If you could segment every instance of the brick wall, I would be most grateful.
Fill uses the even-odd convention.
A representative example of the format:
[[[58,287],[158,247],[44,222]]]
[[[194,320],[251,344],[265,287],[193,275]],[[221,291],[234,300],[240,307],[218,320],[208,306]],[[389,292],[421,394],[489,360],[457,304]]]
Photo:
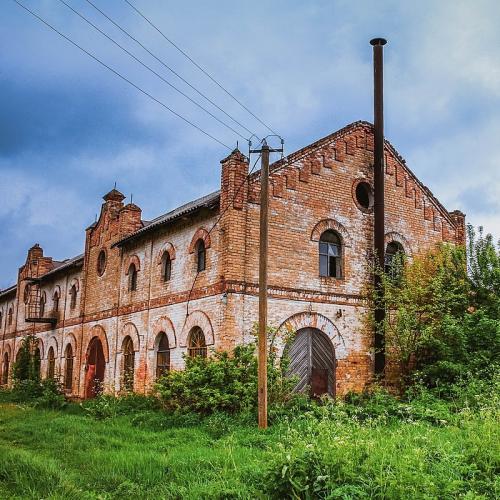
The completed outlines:
[[[74,353],[73,394],[84,397],[89,345],[95,336],[102,341],[106,361],[104,385],[107,392],[121,391],[123,384],[123,343],[126,336],[132,338],[134,353],[134,391],[143,392],[149,389],[155,377],[158,334],[163,331],[167,336],[171,351],[171,369],[182,369],[190,330],[197,325],[203,329],[209,349],[230,349],[239,343],[254,341],[253,332],[258,316],[259,172],[247,179],[248,161],[238,150],[222,160],[220,205],[216,207],[201,207],[168,223],[143,228],[140,208],[132,204],[124,205],[122,194],[115,190],[105,195],[99,220],[87,229],[84,257],[72,266],[54,262],[37,245],[30,250],[25,265],[21,268],[16,291],[0,294],[1,334],[0,356],[7,352],[12,362],[22,336],[33,330],[41,340],[42,374],[46,375],[48,347],[52,345],[56,353],[56,372],[64,379],[66,347],[70,344]],[[336,390],[338,394],[361,389],[370,381],[372,374],[372,332],[365,327],[364,289],[370,279],[369,260],[373,252],[373,210],[360,207],[355,195],[358,182],[372,183],[373,134],[371,125],[359,121],[325,138],[273,165],[271,179],[269,246],[269,324],[278,331],[273,347],[280,354],[283,349],[283,331],[311,327],[321,330],[330,338],[336,357]],[[419,182],[393,147],[387,141],[385,151],[386,173],[386,241],[398,241],[410,258],[441,241],[463,244],[465,240],[464,215],[458,211],[448,213],[425,186]],[[56,324],[26,324],[23,294],[26,279],[36,268],[42,278],[40,287],[47,297],[47,308],[51,309],[54,292],[60,293],[60,305]],[[318,239],[325,229],[334,229],[342,238],[343,272],[340,278],[319,277]],[[195,244],[201,237],[207,248],[207,269],[197,275]],[[162,256],[167,251],[173,265],[170,281],[162,278]],[[132,262],[137,268],[137,289],[130,292],[128,270]],[[69,291],[74,284],[78,291],[76,308],[70,308]],[[13,326],[7,326],[7,310],[12,307],[15,312]],[[105,254],[105,268],[98,269],[100,252]]]

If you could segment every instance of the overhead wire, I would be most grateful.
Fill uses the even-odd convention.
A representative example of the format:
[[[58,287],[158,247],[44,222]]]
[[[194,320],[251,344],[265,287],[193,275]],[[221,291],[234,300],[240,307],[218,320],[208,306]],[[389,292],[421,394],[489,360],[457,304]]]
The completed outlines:
[[[140,41],[102,10],[91,0],[85,0],[89,4],[110,22],[117,28],[141,47],[150,55],[168,70],[197,93],[243,129],[253,136],[257,137],[258,136],[221,107],[215,102],[198,89],[187,80],[164,61],[164,59],[160,58],[149,49]]]
[[[275,135],[279,135],[274,130],[256,115],[244,104],[237,98],[218,81],[202,67],[190,56],[172,40],[168,37],[147,17],[133,4],[128,0],[124,0],[130,7],[154,29],[169,43],[188,59],[189,61],[214,83],[237,103],[260,123]]]
[[[75,14],[105,37],[140,64],[173,89],[210,116],[243,139],[247,141],[249,140],[232,127],[221,120],[203,106],[172,84],[161,75],[148,65],[142,61],[127,49],[93,23],[81,13],[75,9],[64,0],[58,0]]]
[[[229,209],[234,202],[243,187],[247,182],[251,176],[261,156],[261,153],[257,158],[248,174],[246,175],[244,180],[240,184],[229,203],[222,211],[210,229],[207,233],[207,236],[210,235],[215,228],[219,223],[223,216]],[[193,290],[200,272],[198,269],[193,280],[192,286],[191,286],[187,301],[186,310],[186,319],[189,315],[189,307]]]
[[[18,5],[26,11],[60,36],[86,54],[98,63],[110,71],[118,77],[155,102],[206,136],[228,149],[232,151],[232,148],[177,112],[132,81],[101,60],[94,54],[87,50],[60,31],[36,13],[23,4],[18,0],[12,0]]]

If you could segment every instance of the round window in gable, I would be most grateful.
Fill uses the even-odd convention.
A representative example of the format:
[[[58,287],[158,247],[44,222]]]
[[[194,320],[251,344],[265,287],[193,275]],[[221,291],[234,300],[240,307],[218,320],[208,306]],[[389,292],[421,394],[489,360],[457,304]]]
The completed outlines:
[[[99,276],[101,276],[104,274],[106,266],[106,254],[104,250],[100,250],[97,261],[97,271]]]
[[[369,211],[373,206],[374,199],[372,187],[369,183],[364,181],[361,181],[356,184],[355,189],[355,200],[359,208],[364,211]]]

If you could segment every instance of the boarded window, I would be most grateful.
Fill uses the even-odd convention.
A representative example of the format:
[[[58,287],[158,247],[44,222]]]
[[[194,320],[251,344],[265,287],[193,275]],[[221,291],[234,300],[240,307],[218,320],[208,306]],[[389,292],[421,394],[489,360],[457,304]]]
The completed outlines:
[[[169,371],[170,367],[170,350],[169,345],[168,338],[165,332],[160,332],[158,338],[157,356],[156,371],[156,378],[158,379]]]
[[[134,361],[135,355],[133,343],[131,337],[127,336],[124,340],[123,345],[123,386],[126,391],[133,391],[134,387]]]
[[[188,348],[188,355],[191,357],[198,357],[198,356],[206,358],[207,356],[207,348],[204,333],[200,327],[194,327],[191,331],[189,335]]]
[[[340,236],[332,230],[327,230],[321,235],[319,245],[319,264],[320,276],[325,277],[329,277],[342,278],[342,249]]]
[[[73,379],[73,352],[71,344],[68,344],[65,351],[65,364],[64,385],[65,389],[70,392],[72,391]]]

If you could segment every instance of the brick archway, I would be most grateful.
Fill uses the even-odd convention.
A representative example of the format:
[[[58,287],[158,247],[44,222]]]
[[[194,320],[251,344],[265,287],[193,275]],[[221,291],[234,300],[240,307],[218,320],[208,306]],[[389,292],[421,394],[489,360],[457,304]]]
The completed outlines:
[[[345,347],[345,343],[338,329],[330,319],[321,314],[313,312],[301,312],[290,317],[283,322],[278,329],[275,336],[272,340],[272,347],[280,358],[282,356],[287,341],[298,331],[303,329],[310,328],[323,332],[330,340],[335,351],[337,359],[343,359],[348,355]]]
[[[128,275],[129,273],[130,268],[131,264],[134,264],[136,271],[140,271],[141,270],[140,265],[140,260],[138,256],[136,255],[131,255],[126,261],[125,271],[125,275]]]
[[[150,337],[148,341],[148,349],[152,350],[156,348],[156,343],[159,332],[164,332],[167,336],[170,349],[177,347],[177,340],[174,327],[172,321],[166,316],[161,316],[155,320],[152,324],[151,331],[154,333]]]
[[[197,230],[194,235],[189,246],[189,252],[190,254],[194,253],[196,245],[196,244],[200,239],[204,241],[205,247],[208,250],[211,246],[211,240],[210,235],[206,229],[202,227],[202,228],[197,229]]]
[[[412,249],[408,241],[404,236],[396,232],[392,231],[385,234],[384,238],[385,246],[392,241],[398,242],[402,246],[407,257],[411,257],[413,254]]]
[[[168,242],[164,244],[158,253],[157,258],[157,264],[160,265],[162,264],[163,255],[166,253],[170,256],[170,260],[175,260],[176,256],[176,253],[175,248],[172,243]]]
[[[89,333],[88,338],[90,339],[87,345],[86,352],[86,357],[87,359],[90,344],[93,338],[96,337],[101,341],[102,347],[103,349],[105,362],[108,363],[109,361],[109,347],[108,343],[107,336],[103,327],[99,325],[94,325],[91,329]]]
[[[50,348],[51,346],[54,350],[54,352],[56,359],[59,357],[59,348],[57,340],[55,336],[51,336],[48,340],[46,344],[46,350],[47,354]],[[42,359],[44,359],[43,357],[42,355]]]
[[[123,343],[126,337],[130,337],[132,339],[134,351],[137,352],[140,350],[140,340],[138,330],[134,323],[128,321],[122,328],[119,336],[118,343],[118,352],[121,352],[122,350]]]
[[[189,334],[193,327],[200,327],[203,331],[205,338],[206,344],[207,346],[214,345],[214,334],[212,325],[210,320],[208,316],[203,311],[198,310],[192,312],[188,317],[184,325],[179,341],[179,345],[182,347],[187,347],[188,338]]]
[[[328,218],[330,219],[324,219],[318,222],[314,227],[311,233],[311,240],[316,242],[320,240],[321,235],[327,230],[331,230],[335,231],[341,236],[343,245],[349,248],[351,240],[350,236],[346,228],[339,222],[334,219]]]

